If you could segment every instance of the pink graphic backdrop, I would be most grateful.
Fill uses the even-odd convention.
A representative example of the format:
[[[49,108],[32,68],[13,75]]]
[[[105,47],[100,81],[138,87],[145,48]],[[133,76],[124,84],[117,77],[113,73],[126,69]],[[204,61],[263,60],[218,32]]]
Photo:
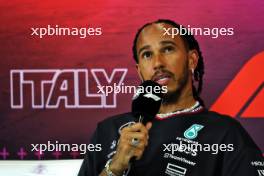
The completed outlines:
[[[95,81],[91,76],[90,69],[103,68],[110,75],[114,68],[127,68],[128,72],[124,80],[125,85],[137,85],[139,81],[136,72],[131,50],[133,39],[138,28],[148,22],[158,19],[171,19],[181,24],[196,27],[227,27],[234,28],[234,36],[221,36],[216,39],[206,36],[197,36],[205,61],[205,69],[204,86],[202,96],[208,108],[214,103],[229,83],[250,58],[264,50],[264,20],[263,16],[264,4],[263,0],[241,1],[226,0],[220,1],[167,1],[150,0],[138,1],[115,0],[111,1],[95,0],[86,1],[82,0],[72,1],[35,1],[31,0],[15,1],[2,0],[0,7],[0,45],[0,154],[5,149],[10,153],[5,159],[20,159],[17,153],[22,146],[29,154],[23,159],[38,159],[30,150],[30,143],[47,143],[48,140],[53,141],[58,140],[62,143],[87,143],[98,122],[110,116],[129,111],[132,94],[124,95],[117,94],[117,108],[67,109],[62,105],[56,109],[34,109],[30,106],[31,100],[30,88],[25,89],[25,106],[21,109],[12,109],[10,101],[10,69],[88,69],[91,89],[95,90]],[[31,36],[31,27],[44,27],[48,25],[58,25],[62,27],[101,27],[103,32],[102,36],[89,36],[85,39],[81,39],[75,36],[52,36],[40,39],[35,36]],[[237,118],[249,132],[264,152],[264,144],[262,135],[264,122],[262,118]],[[43,159],[50,159],[57,158],[51,154],[47,154]],[[61,158],[72,158],[71,154],[63,153]],[[34,79],[42,79],[35,75]]]

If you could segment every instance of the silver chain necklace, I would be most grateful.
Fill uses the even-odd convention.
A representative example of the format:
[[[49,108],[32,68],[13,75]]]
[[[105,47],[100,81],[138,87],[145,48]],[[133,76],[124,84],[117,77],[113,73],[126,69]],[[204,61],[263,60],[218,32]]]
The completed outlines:
[[[194,112],[201,109],[202,107],[199,102],[200,101],[196,101],[194,105],[190,107],[185,109],[172,112],[164,113],[159,113],[155,116],[161,119],[174,115],[188,112]]]

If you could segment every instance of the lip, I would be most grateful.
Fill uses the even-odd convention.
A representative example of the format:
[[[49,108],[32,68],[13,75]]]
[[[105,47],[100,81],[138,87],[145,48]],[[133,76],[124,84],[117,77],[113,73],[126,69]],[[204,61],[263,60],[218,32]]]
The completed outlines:
[[[163,86],[163,85],[167,85],[171,78],[170,74],[166,73],[160,73],[162,74],[158,74],[154,76],[152,80],[157,83]]]

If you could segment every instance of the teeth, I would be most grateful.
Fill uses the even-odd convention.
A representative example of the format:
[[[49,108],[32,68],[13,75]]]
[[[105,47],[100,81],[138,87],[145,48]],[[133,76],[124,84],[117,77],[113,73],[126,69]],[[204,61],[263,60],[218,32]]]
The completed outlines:
[[[157,80],[160,81],[162,81],[169,78],[165,77]]]
[[[168,77],[166,75],[165,77],[161,77],[156,80],[161,80],[168,79]]]

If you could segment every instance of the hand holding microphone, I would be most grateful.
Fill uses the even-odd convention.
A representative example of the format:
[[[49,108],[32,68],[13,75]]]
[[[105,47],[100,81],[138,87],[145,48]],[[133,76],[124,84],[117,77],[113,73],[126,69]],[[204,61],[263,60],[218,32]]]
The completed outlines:
[[[149,135],[149,131],[152,125],[151,121],[156,117],[154,116],[158,113],[162,100],[163,94],[162,94],[160,85],[152,81],[145,81],[138,88],[136,93],[133,98],[132,105],[132,113],[138,122],[130,126],[126,127],[122,129],[117,148],[116,153],[112,159],[111,163],[108,168],[117,176],[122,175],[124,171],[128,168],[130,163],[134,160],[139,160],[142,156],[146,147],[148,144]],[[155,90],[159,90],[161,91],[154,91]]]
[[[117,148],[116,153],[112,159],[112,161],[110,166],[110,170],[116,175],[122,175],[124,171],[128,168],[131,161],[131,158],[136,158],[134,159],[139,160],[142,156],[146,146],[148,145],[148,141],[149,135],[148,137],[148,132],[151,127],[151,122],[148,122],[145,127],[142,123],[137,123],[122,129],[121,134]],[[136,138],[137,142],[133,142]]]

